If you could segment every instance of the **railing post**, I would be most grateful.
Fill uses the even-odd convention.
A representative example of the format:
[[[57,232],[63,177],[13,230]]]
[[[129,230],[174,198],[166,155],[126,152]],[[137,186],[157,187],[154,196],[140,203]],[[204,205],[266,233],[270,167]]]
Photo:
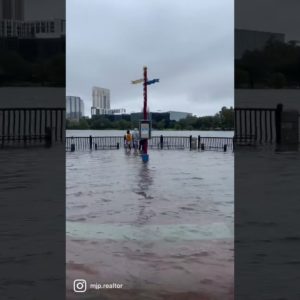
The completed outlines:
[[[45,132],[45,136],[46,144],[47,146],[51,146],[52,144],[52,129],[50,127],[46,127]]]
[[[224,152],[228,151],[227,150],[227,145],[226,143],[223,147]]]
[[[119,149],[119,142],[117,142],[117,149]]]
[[[281,143],[281,126],[282,116],[283,106],[282,104],[278,104],[276,108],[275,122],[276,128],[276,143],[279,144]]]
[[[89,139],[90,150],[92,150],[92,137],[90,134]]]
[[[163,135],[161,135],[160,138],[160,148],[163,149]]]
[[[201,139],[200,135],[198,135],[198,149],[200,149]]]
[[[189,139],[190,147],[190,151],[192,148],[192,135],[190,135]]]
[[[97,144],[95,144],[95,150],[97,150]]]
[[[204,143],[201,143],[201,150],[205,150],[205,148]]]
[[[75,152],[75,144],[71,144],[71,152]]]

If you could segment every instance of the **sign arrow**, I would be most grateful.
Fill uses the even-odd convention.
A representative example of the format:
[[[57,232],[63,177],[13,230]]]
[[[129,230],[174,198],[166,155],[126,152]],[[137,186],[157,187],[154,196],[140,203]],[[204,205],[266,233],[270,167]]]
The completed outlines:
[[[160,79],[155,79],[147,81],[147,85],[153,84],[160,81],[158,80]]]
[[[131,81],[132,84],[136,84],[141,83],[145,80],[143,79],[139,79],[137,80]]]

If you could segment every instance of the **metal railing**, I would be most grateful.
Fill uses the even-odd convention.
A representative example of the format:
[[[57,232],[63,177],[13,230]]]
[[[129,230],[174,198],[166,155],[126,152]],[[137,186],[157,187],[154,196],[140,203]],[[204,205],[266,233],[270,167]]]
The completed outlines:
[[[279,142],[281,138],[280,133],[282,106],[283,105],[278,104],[276,108],[235,108],[234,120],[235,124],[235,140],[236,144],[247,144],[256,142],[261,143],[268,143]]]
[[[63,142],[65,139],[65,109],[61,108],[0,108],[0,145],[19,143],[35,143],[47,140],[51,142]]]
[[[154,136],[148,140],[148,148],[153,149],[167,150],[174,149],[178,150],[182,149],[193,150],[205,150],[222,151],[233,150],[234,147],[233,138],[227,137],[203,137],[199,136],[195,137],[189,136]],[[66,143],[65,143],[67,151],[84,150],[98,150],[119,149],[125,147],[124,137],[116,136],[108,136],[102,137],[98,136],[94,137],[90,136],[88,137],[66,137]]]

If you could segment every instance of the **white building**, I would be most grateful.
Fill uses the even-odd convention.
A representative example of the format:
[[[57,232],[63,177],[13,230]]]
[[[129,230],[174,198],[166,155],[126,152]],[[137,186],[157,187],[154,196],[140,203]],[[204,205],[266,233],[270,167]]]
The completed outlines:
[[[92,99],[93,105],[91,108],[91,116],[98,115],[108,115],[121,114],[125,114],[126,110],[123,108],[112,109],[110,105],[110,90],[108,89],[97,87],[93,87],[92,92]]]
[[[2,19],[0,22],[0,37],[5,37],[28,38],[58,38],[65,35],[66,29],[65,24],[65,20],[60,19],[46,20],[26,21],[26,22],[18,20],[10,19]]]
[[[183,112],[173,111],[168,111],[168,112],[170,116],[170,120],[178,121],[182,119],[184,119],[189,116],[192,116],[192,113]]]
[[[123,108],[119,109],[100,109],[95,107],[91,107],[91,116],[96,115],[113,115],[124,114],[126,113],[126,109]]]
[[[110,110],[110,114],[125,114],[126,113],[126,109],[122,108],[118,109],[112,109]]]
[[[99,112],[94,114],[98,114],[102,115],[105,114],[109,114],[110,106],[110,90],[108,89],[97,87],[93,87],[92,92],[92,98],[93,102],[92,111],[92,116],[93,114],[93,112]]]
[[[66,96],[66,119],[69,120],[77,121],[84,116],[84,104],[83,100],[79,97],[75,96]]]

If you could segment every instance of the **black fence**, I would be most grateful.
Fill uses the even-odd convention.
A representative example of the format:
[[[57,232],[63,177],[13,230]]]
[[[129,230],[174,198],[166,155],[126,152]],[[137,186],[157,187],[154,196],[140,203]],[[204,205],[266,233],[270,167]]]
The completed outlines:
[[[0,144],[1,146],[19,143],[29,143],[33,144],[46,142],[50,144],[54,142],[63,142],[65,139],[65,109],[61,108],[0,108]]]
[[[94,150],[100,150],[115,149],[119,149],[124,143],[124,139],[125,138],[116,136],[98,137],[94,137],[91,136],[87,137],[66,137],[66,143],[65,143],[67,152],[73,150],[71,149],[78,150],[89,150],[87,149]]]
[[[162,136],[154,136],[150,139],[148,141],[148,147],[151,149],[185,149],[190,148],[190,137],[176,136],[177,137],[171,136],[164,136],[160,135]]]
[[[235,121],[235,130],[234,141],[236,145],[246,144],[245,145],[256,143],[269,143],[280,142],[281,138],[280,132],[281,123],[282,105],[278,104],[276,108],[235,108],[234,123]]]
[[[232,152],[234,149],[234,143],[233,138],[225,137],[204,137],[198,136],[198,140],[197,145],[199,149],[204,150],[223,151],[231,150]]]
[[[148,147],[151,149],[170,150],[171,149],[182,150],[186,149],[191,150],[205,150],[222,151],[233,150],[233,138],[225,137],[205,137],[197,136],[199,137],[185,136],[154,136],[148,140]],[[101,150],[116,149],[125,148],[124,137],[117,136],[99,137],[94,137],[90,136],[88,137],[66,137],[66,143],[65,143],[67,151],[96,150]]]

